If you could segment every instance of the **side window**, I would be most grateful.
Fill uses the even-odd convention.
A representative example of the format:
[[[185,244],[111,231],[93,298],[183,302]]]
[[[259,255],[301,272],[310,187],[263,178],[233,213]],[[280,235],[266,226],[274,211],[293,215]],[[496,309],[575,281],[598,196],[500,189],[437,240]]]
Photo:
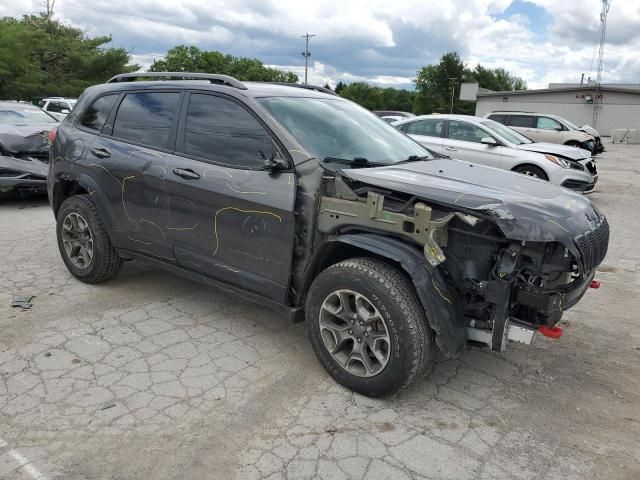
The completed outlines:
[[[508,115],[502,114],[491,114],[488,118],[495,121],[506,125],[507,123],[507,121]]]
[[[55,112],[60,113],[63,108],[61,102],[57,101],[51,101],[47,107],[47,111],[51,112]]]
[[[177,92],[138,92],[126,94],[118,109],[113,127],[113,136],[119,138],[158,148],[167,149],[173,148],[169,143],[169,136],[176,113],[181,94]]]
[[[440,137],[442,133],[443,129],[444,120],[440,119],[430,119],[426,120],[420,120],[407,124],[406,129],[406,133],[411,134],[435,137]]]
[[[511,115],[509,121],[509,126],[531,128],[536,128],[536,117],[531,116],[527,115]]]
[[[482,129],[463,121],[450,120],[448,128],[448,138],[456,140],[480,143],[482,138],[489,137],[490,135]]]
[[[277,148],[268,132],[261,125],[249,112],[233,101],[217,96],[202,94],[191,94],[186,119],[184,143],[184,153],[217,163],[239,168],[255,169],[263,167],[265,158],[269,158],[276,153]]]
[[[537,129],[554,130],[562,130],[561,124],[557,121],[551,118],[547,117],[537,117]]]
[[[100,97],[95,100],[82,114],[79,121],[79,124],[87,128],[98,131],[101,131],[118,97],[117,93]]]

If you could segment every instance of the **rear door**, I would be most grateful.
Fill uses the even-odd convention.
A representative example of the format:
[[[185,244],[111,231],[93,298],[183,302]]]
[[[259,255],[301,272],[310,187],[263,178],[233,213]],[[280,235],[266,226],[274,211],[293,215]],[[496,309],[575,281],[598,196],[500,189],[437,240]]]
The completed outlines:
[[[193,91],[187,95],[181,112],[177,143],[177,153],[167,166],[168,239],[172,244],[178,263],[185,268],[202,274],[209,281],[219,281],[284,302],[288,288],[293,247],[294,227],[293,212],[296,182],[293,170],[274,172],[265,170],[265,158],[276,156],[285,157],[282,149],[273,135],[248,107],[233,98],[219,94]]]
[[[440,118],[434,118],[432,119],[421,119],[406,123],[400,126],[400,129],[424,146],[437,153],[444,154],[443,149],[444,120]]]
[[[118,104],[107,121],[100,136],[96,137],[88,152],[89,165],[105,190],[112,213],[117,246],[141,253],[165,261],[175,261],[172,248],[167,235],[168,215],[165,181],[170,158],[175,147],[175,133],[181,100],[183,93],[175,90],[159,91],[155,89],[151,91],[133,91],[124,93],[119,97]]]
[[[502,165],[501,156],[503,147],[498,144],[496,145],[488,145],[481,143],[482,139],[488,137],[494,138],[490,133],[479,127],[468,122],[459,120],[448,120],[447,126],[446,136],[444,140],[444,153],[454,158],[466,161],[500,168]]]
[[[537,117],[532,115],[516,114],[509,115],[508,126],[521,133],[534,142],[538,142],[542,141],[537,128]]]

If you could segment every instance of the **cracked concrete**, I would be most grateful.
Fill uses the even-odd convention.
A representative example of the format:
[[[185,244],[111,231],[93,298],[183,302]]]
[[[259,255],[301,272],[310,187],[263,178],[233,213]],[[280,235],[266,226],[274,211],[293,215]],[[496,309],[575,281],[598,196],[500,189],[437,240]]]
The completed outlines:
[[[608,151],[598,158],[602,181],[592,199],[608,216],[612,230],[610,253],[599,274],[603,288],[593,291],[562,320],[566,335],[557,343],[538,336],[531,347],[512,345],[503,356],[473,348],[458,360],[439,362],[434,373],[394,397],[371,400],[336,386],[316,361],[300,324],[290,325],[269,310],[143,265],[127,264],[116,280],[97,286],[82,285],[67,272],[56,248],[53,215],[44,201],[33,200],[0,204],[0,240],[3,247],[0,265],[0,479],[32,478],[33,468],[49,479],[235,479],[534,479],[640,479],[640,338],[635,308],[640,287],[640,250],[636,249],[640,223],[636,208],[640,199],[640,147],[607,144]],[[35,294],[33,309],[23,311],[9,307],[12,294]],[[30,463],[20,464],[12,452],[17,452]]]

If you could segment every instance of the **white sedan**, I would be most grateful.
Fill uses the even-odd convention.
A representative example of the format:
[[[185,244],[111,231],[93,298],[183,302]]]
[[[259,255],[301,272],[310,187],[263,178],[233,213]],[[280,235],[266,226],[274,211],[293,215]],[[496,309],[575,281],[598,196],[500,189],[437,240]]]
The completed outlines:
[[[535,143],[513,130],[493,120],[474,116],[434,114],[408,118],[391,124],[404,132],[429,149],[438,153],[462,160],[514,171],[544,180],[583,193],[588,193],[594,190],[598,178],[596,165],[589,151],[557,144]]]

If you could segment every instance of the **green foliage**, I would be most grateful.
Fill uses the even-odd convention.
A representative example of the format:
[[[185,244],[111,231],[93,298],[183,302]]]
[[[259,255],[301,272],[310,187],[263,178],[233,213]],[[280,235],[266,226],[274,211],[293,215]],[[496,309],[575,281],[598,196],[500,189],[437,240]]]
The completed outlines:
[[[138,66],[128,66],[130,57],[125,50],[116,48],[107,48],[103,46],[111,41],[111,37],[107,36],[92,38],[85,35],[82,31],[52,19],[50,15],[43,14],[26,16],[21,19],[6,17],[0,19],[0,99],[31,99],[49,96],[77,96],[88,86],[103,82],[115,74],[137,70]]]
[[[257,59],[227,55],[217,51],[204,51],[194,46],[179,45],[169,50],[163,60],[156,61],[149,69],[153,72],[198,72],[222,74],[229,75],[244,81],[262,81],[294,83],[298,81],[298,76],[291,72],[284,72],[277,69],[264,66],[262,62]]]
[[[373,86],[363,82],[357,82],[346,85],[339,81],[336,87],[335,91],[342,97],[346,98],[355,102],[370,110],[398,110],[411,112],[414,100],[415,93],[411,91],[406,90]]]
[[[522,79],[509,73],[502,68],[490,69],[478,65],[472,70],[465,68],[463,61],[456,52],[449,52],[442,56],[439,63],[427,66],[418,71],[415,82],[417,94],[414,105],[414,112],[419,114],[436,113],[449,113],[452,109],[454,113],[473,114],[475,110],[475,102],[463,101],[459,100],[460,82],[477,82],[480,87],[496,91],[526,89],[526,82]],[[452,107],[452,88],[453,90],[453,110]]]

